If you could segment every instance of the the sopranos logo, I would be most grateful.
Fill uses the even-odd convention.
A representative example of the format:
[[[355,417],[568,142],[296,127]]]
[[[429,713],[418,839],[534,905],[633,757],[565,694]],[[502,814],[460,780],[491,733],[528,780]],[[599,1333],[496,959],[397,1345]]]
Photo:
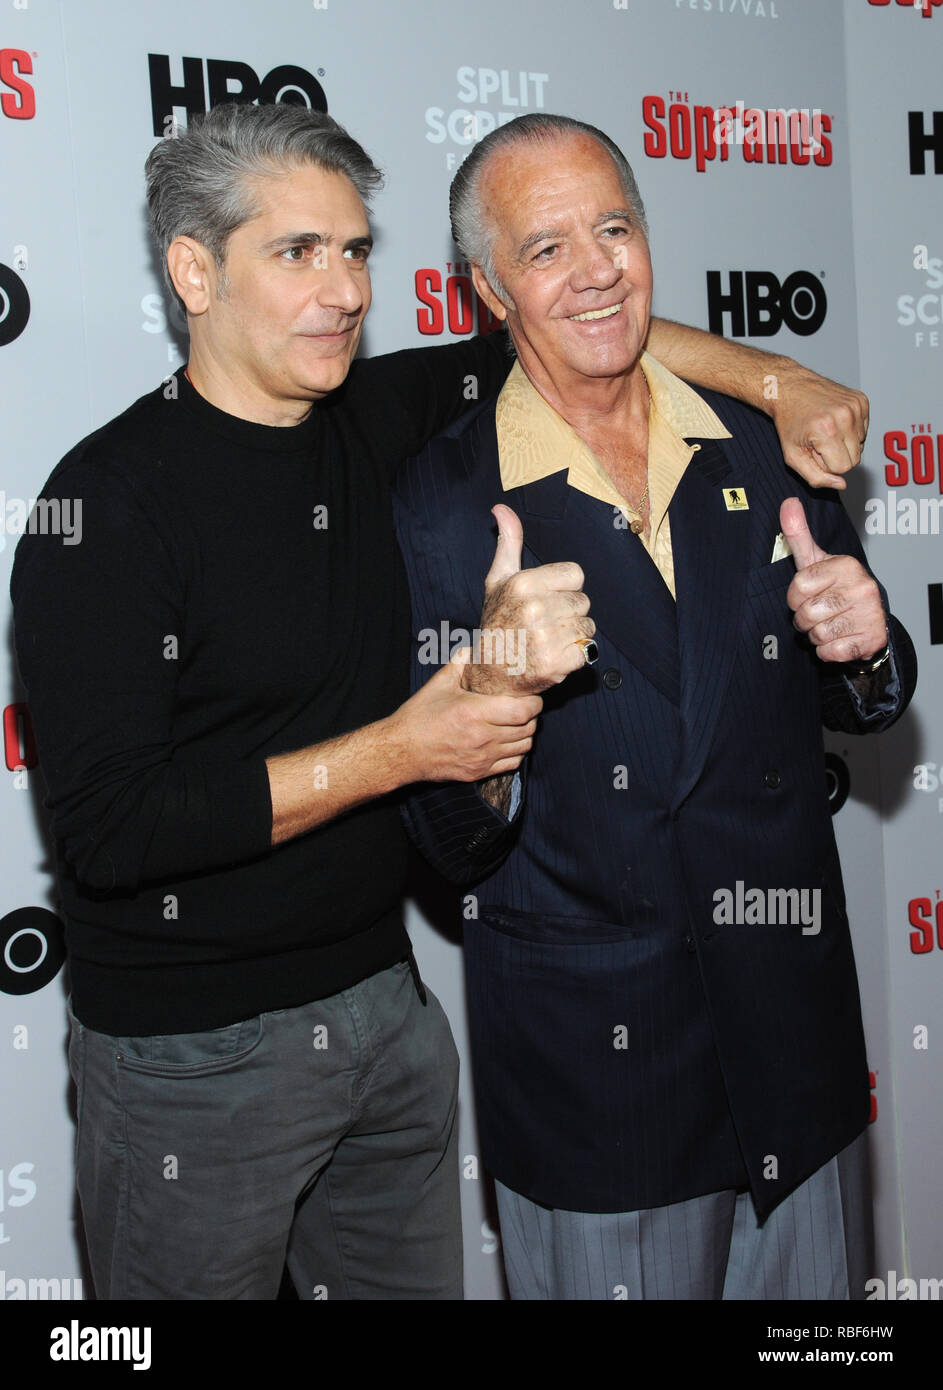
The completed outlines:
[[[943,434],[937,434],[935,444],[930,424],[916,424],[911,426],[910,438],[904,430],[891,430],[884,433],[884,454],[889,461],[885,466],[885,478],[888,488],[902,488],[912,483],[920,487],[932,486],[939,479],[939,491],[943,495]],[[875,497],[866,499],[864,529],[866,534],[909,536],[939,535],[943,529],[943,497],[933,497],[921,492],[916,496],[888,491],[885,498]]]
[[[911,175],[924,175],[927,171],[927,156],[932,153],[933,159],[933,172],[937,175],[943,173],[943,111],[936,110],[931,112],[908,111],[909,170]]]
[[[155,136],[167,135],[173,128],[175,108],[185,110],[188,118],[202,114],[219,104],[231,101],[266,104],[281,103],[303,105],[315,110],[327,112],[327,100],[320,82],[306,69],[291,64],[279,65],[260,78],[251,66],[239,61],[182,57],[182,82],[174,81],[169,55],[148,53],[153,130]]]
[[[930,18],[933,10],[943,5],[943,0],[868,0],[869,5],[877,7],[887,7],[893,3],[896,7],[910,9],[925,18]]]
[[[931,952],[935,944],[938,949],[943,950],[943,901],[941,890],[937,889],[935,901],[928,897],[916,897],[908,901],[908,921],[911,929],[909,936],[910,950],[915,954],[923,954]]]
[[[468,335],[476,330],[483,336],[502,327],[502,322],[493,315],[475,291],[471,277],[471,266],[467,261],[445,262],[444,270],[434,267],[424,267],[416,270],[414,278],[415,293],[419,306],[417,310],[417,326],[420,334],[437,337],[447,331],[457,335]]]
[[[30,317],[30,298],[25,283],[13,270],[5,265],[0,265],[0,347],[14,341],[24,330]]]
[[[35,94],[32,85],[24,80],[24,75],[33,75],[32,55],[24,50],[12,48],[0,49],[0,108],[4,116],[14,119],[32,119],[36,112]]]
[[[459,104],[449,109],[442,106],[430,106],[425,110],[426,140],[434,144],[452,143],[464,151],[493,130],[526,112],[543,109],[549,74],[500,68],[461,66],[456,71],[455,99]],[[455,168],[461,156],[452,150],[446,153],[446,168]]]
[[[690,103],[688,92],[669,91],[666,99],[653,93],[642,97],[642,116],[645,128],[643,143],[644,153],[651,158],[693,159],[697,172],[705,172],[708,163],[729,161],[732,156],[749,164],[829,166],[832,162],[831,116],[817,108],[755,108],[740,100],[730,105],[711,106]]]
[[[708,270],[707,275],[709,330],[723,335],[725,317],[730,317],[730,336],[764,337],[776,334],[783,325],[798,336],[810,336],[822,326],[827,313],[827,296],[820,277],[803,270],[792,272],[782,281],[771,271],[727,271],[728,289],[724,288],[722,271]]]
[[[932,486],[936,481],[939,492],[943,494],[943,433],[933,434],[930,423],[910,424],[909,432],[903,429],[885,431],[883,436],[884,454],[889,461],[885,466],[885,477],[888,487],[901,487],[912,483],[919,486]]]

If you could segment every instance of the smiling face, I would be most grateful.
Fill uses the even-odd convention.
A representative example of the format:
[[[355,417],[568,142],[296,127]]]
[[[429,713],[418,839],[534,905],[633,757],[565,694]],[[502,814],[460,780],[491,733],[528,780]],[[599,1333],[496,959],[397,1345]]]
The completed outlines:
[[[592,138],[578,132],[539,142],[523,142],[495,153],[483,169],[480,188],[482,215],[497,230],[493,253],[494,266],[504,291],[504,301],[476,267],[475,286],[495,314],[506,319],[522,366],[540,391],[563,400],[593,384],[624,377],[636,365],[648,331],[652,288],[651,262],[645,235],[630,209],[614,163],[607,151]]]
[[[203,297],[187,302],[198,371],[218,382],[222,377],[238,406],[232,414],[274,424],[304,414],[307,407],[343,383],[356,352],[372,294],[367,259],[372,244],[365,207],[352,182],[345,175],[308,165],[254,181],[260,211],[230,236],[221,273],[207,253],[201,256]],[[216,388],[213,394],[224,408],[231,408]]]

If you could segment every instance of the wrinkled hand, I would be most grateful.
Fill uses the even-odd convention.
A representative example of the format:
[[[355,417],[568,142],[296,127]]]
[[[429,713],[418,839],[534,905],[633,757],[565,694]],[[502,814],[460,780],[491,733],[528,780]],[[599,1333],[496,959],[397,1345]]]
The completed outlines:
[[[414,781],[453,781],[472,782],[516,770],[531,747],[542,702],[538,697],[478,694],[463,688],[462,677],[471,649],[463,648],[390,717],[390,738],[408,760]]]
[[[808,635],[822,660],[834,662],[865,661],[883,650],[887,643],[886,620],[877,584],[854,556],[831,556],[816,544],[808,527],[803,506],[798,498],[788,498],[781,505],[780,517],[783,534],[789,542],[797,572],[789,587],[787,601],[794,614],[794,627]]]
[[[463,684],[470,690],[488,693],[536,694],[562,681],[570,673],[584,665],[584,656],[576,640],[593,637],[596,625],[588,616],[589,600],[581,590],[584,574],[576,563],[562,562],[521,570],[523,531],[519,517],[508,507],[500,503],[492,509],[500,531],[493,563],[485,580],[485,599],[480,622],[482,634],[480,659],[466,667]]]
[[[777,429],[786,463],[812,486],[842,490],[848,485],[840,475],[849,472],[860,460],[869,422],[869,400],[862,392],[845,387],[795,363],[776,373],[776,397],[770,402],[769,411]]]

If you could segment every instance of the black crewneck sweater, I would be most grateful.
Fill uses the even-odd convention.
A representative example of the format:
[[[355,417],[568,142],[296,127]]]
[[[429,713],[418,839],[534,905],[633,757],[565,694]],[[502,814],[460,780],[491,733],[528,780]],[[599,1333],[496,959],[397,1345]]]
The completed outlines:
[[[408,351],[354,364],[346,383],[294,427],[277,428],[238,419],[211,406],[181,373],[74,448],[53,472],[41,496],[82,501],[81,540],[27,533],[19,542],[12,577],[16,643],[52,813],[75,1014],[88,1027],[115,1035],[197,1031],[328,996],[405,957],[409,948],[400,913],[406,845],[393,798],[373,801],[274,849],[266,757],[317,743],[389,715],[408,695],[409,600],[392,524],[390,482],[397,463],[468,408],[469,376],[482,396],[498,390],[510,363],[500,335],[450,347]]]

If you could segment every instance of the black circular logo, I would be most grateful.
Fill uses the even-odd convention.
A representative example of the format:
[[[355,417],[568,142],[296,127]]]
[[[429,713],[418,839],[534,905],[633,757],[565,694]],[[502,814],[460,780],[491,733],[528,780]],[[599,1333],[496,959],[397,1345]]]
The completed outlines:
[[[22,333],[28,323],[30,312],[30,300],[26,285],[14,271],[5,265],[0,265],[0,346],[10,343]]]
[[[850,790],[850,775],[847,765],[841,757],[828,751],[825,755],[826,773],[826,786],[830,811],[833,816],[842,808],[846,801]]]
[[[321,84],[305,69],[292,65],[282,65],[270,71],[260,85],[259,98],[261,104],[289,104],[302,105],[319,112],[328,112],[327,100]]]
[[[807,336],[816,332],[824,324],[827,308],[827,296],[821,282],[808,271],[795,271],[783,282],[781,294],[782,316],[788,326],[796,335]]]
[[[50,982],[57,974],[65,959],[65,944],[62,923],[52,911],[37,907],[27,907],[12,911],[0,919],[0,990],[9,995],[23,995],[36,992]]]

